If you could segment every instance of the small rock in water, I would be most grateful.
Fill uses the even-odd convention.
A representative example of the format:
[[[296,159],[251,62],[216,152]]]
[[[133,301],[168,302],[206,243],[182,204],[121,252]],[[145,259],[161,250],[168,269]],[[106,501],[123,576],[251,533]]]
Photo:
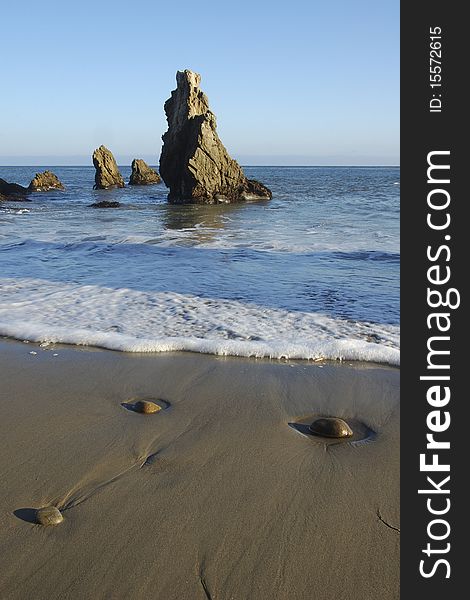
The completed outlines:
[[[131,167],[132,171],[129,182],[130,185],[149,185],[159,183],[161,182],[161,179],[157,172],[146,164],[142,159],[133,159]]]
[[[29,192],[29,189],[15,183],[10,183],[0,178],[0,200],[21,201],[27,200],[27,196]]]
[[[60,524],[64,520],[62,515],[60,511],[56,507],[52,506],[48,506],[37,510],[36,515],[36,520],[38,524],[45,526],[54,526]]]
[[[53,190],[63,190],[65,189],[63,185],[60,181],[55,174],[48,170],[41,173],[37,173],[31,182],[28,188],[29,191],[38,192],[48,191]]]
[[[145,414],[150,414],[155,413],[161,410],[161,406],[151,401],[144,400],[140,400],[134,403],[134,411]]]
[[[334,438],[341,438],[350,437],[353,435],[353,431],[345,421],[339,418],[333,417],[322,417],[324,418],[319,418],[313,421],[309,428],[310,432],[316,435]]]
[[[97,202],[88,206],[95,208],[117,208],[121,206],[121,204],[117,201],[112,201],[102,200],[104,201]]]

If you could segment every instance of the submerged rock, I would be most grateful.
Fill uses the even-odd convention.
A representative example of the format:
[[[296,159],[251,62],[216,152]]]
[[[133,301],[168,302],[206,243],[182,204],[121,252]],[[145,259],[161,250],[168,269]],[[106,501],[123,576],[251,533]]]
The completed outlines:
[[[36,173],[35,177],[32,180],[28,188],[30,191],[37,192],[47,191],[56,189],[60,190],[64,190],[65,188],[56,175],[50,171],[48,170],[41,173]]]
[[[95,177],[95,182],[94,189],[103,189],[124,187],[125,185],[124,181],[120,173],[112,152],[102,145],[93,152],[93,163],[96,170]]]
[[[37,510],[36,515],[36,522],[41,525],[46,526],[54,526],[60,524],[64,519],[60,511],[56,507],[52,506],[48,506]]]
[[[120,202],[114,201],[108,201],[104,200],[99,202],[89,205],[89,206],[95,208],[117,208],[121,206]]]
[[[20,201],[27,200],[27,196],[29,192],[29,189],[15,183],[10,183],[0,178],[0,200],[8,201]]]
[[[350,437],[353,435],[353,431],[346,422],[342,419],[334,417],[322,417],[324,418],[319,418],[312,422],[309,428],[310,432],[316,435],[327,437],[338,438]]]
[[[237,162],[231,158],[217,135],[215,115],[210,111],[207,97],[199,88],[201,76],[188,70],[176,72],[177,87],[164,105],[169,130],[162,136],[163,144],[160,160],[160,174],[169,189],[168,200],[173,203],[228,203],[241,201],[271,199],[272,192],[262,184],[254,180],[248,180]]]
[[[131,164],[132,172],[129,181],[129,185],[148,185],[160,183],[161,179],[157,172],[153,169],[147,165],[145,161],[141,159],[134,159]]]
[[[161,410],[161,406],[151,401],[143,400],[136,401],[133,406],[133,409],[137,412],[145,414],[152,414],[157,412]]]

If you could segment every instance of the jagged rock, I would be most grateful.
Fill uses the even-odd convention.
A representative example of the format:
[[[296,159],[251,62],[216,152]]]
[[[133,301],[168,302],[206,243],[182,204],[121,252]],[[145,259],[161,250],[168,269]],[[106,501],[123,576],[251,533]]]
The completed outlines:
[[[140,159],[134,159],[131,164],[132,172],[129,181],[129,185],[148,185],[160,183],[161,179],[157,172],[153,169],[148,166],[144,160]]]
[[[201,78],[199,74],[187,70],[176,72],[177,87],[164,105],[169,130],[163,135],[163,146],[160,159],[160,174],[169,189],[168,200],[173,203],[210,203],[223,202],[227,203],[250,200],[271,199],[272,192],[262,184],[254,180],[248,180],[237,162],[231,158],[217,135],[215,115],[210,111],[207,97],[199,88]]]
[[[37,173],[31,182],[28,189],[31,191],[38,192],[47,191],[56,189],[61,190],[65,189],[63,185],[55,174],[47,170],[41,173]]]
[[[27,196],[29,192],[28,188],[26,188],[18,184],[14,183],[10,183],[0,178],[0,200],[8,201],[23,201],[27,200]]]
[[[89,205],[89,206],[95,208],[117,208],[121,206],[120,202],[114,201],[108,201],[104,200],[99,202]]]
[[[95,177],[95,182],[94,189],[120,188],[125,186],[124,181],[120,173],[112,152],[102,145],[93,152],[93,163],[96,170]]]

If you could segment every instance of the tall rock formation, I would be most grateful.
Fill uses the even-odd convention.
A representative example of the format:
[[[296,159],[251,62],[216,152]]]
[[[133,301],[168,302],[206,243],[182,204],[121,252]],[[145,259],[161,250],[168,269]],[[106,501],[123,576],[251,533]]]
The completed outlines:
[[[94,189],[103,189],[124,187],[125,185],[124,181],[120,173],[112,152],[102,145],[93,152],[93,163],[96,168]]]
[[[210,111],[207,97],[199,88],[201,76],[188,70],[176,72],[177,87],[164,105],[169,130],[162,136],[163,144],[160,160],[160,174],[169,189],[168,200],[173,203],[195,203],[236,202],[250,200],[270,199],[272,195],[270,190],[257,181],[247,179],[238,163],[231,158],[217,135],[215,115]]]
[[[64,190],[65,189],[63,185],[55,174],[47,170],[41,173],[36,173],[30,184],[28,189],[31,191],[38,192],[53,190],[57,189],[60,190]]]
[[[132,170],[129,182],[130,185],[148,185],[160,183],[161,179],[157,172],[153,169],[148,166],[144,160],[140,159],[133,159],[131,166]]]

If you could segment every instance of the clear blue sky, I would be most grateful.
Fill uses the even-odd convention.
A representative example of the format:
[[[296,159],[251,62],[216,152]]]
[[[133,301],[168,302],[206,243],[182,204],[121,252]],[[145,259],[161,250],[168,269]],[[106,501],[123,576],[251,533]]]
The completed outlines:
[[[399,0],[294,0],[282,3],[262,0],[227,2],[209,0],[202,2],[143,0],[134,3],[117,0],[43,1],[19,0],[2,3],[0,47],[2,86],[0,97],[0,164],[89,164],[92,149],[104,142],[122,163],[135,156],[157,164],[166,123],[162,107],[175,85],[175,72],[186,67],[202,74],[202,86],[218,119],[218,133],[229,151],[244,164],[399,164]]]

